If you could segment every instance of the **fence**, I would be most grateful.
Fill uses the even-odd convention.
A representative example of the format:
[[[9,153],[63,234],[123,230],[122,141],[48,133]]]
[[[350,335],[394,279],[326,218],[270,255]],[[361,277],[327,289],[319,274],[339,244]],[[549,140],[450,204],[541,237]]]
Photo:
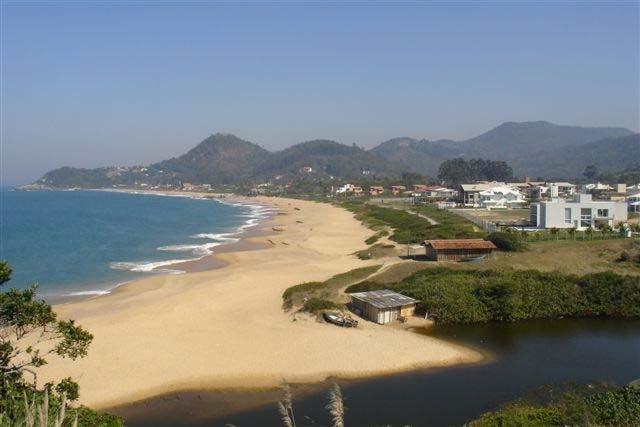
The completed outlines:
[[[445,207],[444,209],[461,217],[473,223],[484,230],[490,233],[493,232],[500,231],[501,227],[494,222],[484,219],[479,218],[464,211],[459,209],[453,209]]]

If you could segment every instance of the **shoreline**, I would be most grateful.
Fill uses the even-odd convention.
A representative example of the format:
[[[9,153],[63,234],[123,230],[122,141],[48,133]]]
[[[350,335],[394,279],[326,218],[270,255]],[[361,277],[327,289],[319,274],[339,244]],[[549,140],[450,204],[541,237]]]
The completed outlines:
[[[155,275],[120,286],[110,294],[54,307],[62,318],[72,318],[96,336],[87,358],[73,362],[57,359],[40,369],[39,380],[46,381],[72,376],[81,386],[81,403],[98,409],[114,407],[164,394],[192,389],[225,390],[274,388],[284,380],[299,383],[324,381],[327,377],[361,378],[414,370],[420,368],[449,366],[482,361],[484,356],[471,349],[429,337],[367,322],[357,329],[347,330],[318,322],[308,315],[287,313],[282,310],[282,293],[287,287],[304,282],[325,280],[335,275],[376,262],[358,260],[352,253],[365,247],[364,241],[372,233],[347,211],[331,205],[293,199],[257,197],[251,201],[273,204],[281,213],[262,223],[265,229],[268,223],[273,229],[246,239],[265,246],[254,250],[219,252],[210,256],[225,263],[224,267],[173,275]]]
[[[218,243],[211,243],[210,253],[200,256],[193,254],[195,258],[183,260],[175,260],[169,259],[149,262],[161,264],[148,271],[137,272],[140,276],[117,282],[105,282],[96,287],[63,294],[43,294],[44,298],[53,305],[59,305],[84,301],[109,295],[121,287],[153,276],[190,273],[220,268],[227,264],[215,256],[218,254],[262,249],[268,246],[254,241],[253,238],[267,233],[266,229],[277,214],[273,209],[272,205],[264,203],[251,203],[246,197],[217,193],[210,193],[175,191],[171,192],[163,191],[127,189],[88,189],[79,191],[95,191],[165,197],[178,197],[199,200],[212,200],[222,204],[248,207],[253,212],[259,212],[253,216],[247,213],[247,219],[240,225],[232,230],[221,233],[216,233],[222,241]]]

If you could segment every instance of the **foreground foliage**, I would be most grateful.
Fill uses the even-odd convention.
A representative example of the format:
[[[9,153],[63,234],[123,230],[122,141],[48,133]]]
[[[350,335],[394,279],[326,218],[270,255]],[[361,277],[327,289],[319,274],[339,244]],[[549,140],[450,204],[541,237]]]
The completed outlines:
[[[640,317],[640,277],[620,275],[612,272],[595,273],[582,276],[566,275],[556,272],[541,272],[534,270],[511,271],[481,270],[460,270],[443,268],[424,269],[396,284],[384,284],[365,282],[348,287],[346,291],[350,293],[385,288],[390,288],[421,301],[430,315],[439,323],[471,323],[491,321],[514,321],[565,316],[574,317],[595,317],[599,316],[622,317]]]
[[[485,413],[478,419],[468,424],[474,427],[513,426],[559,426],[570,425],[637,426],[640,419],[640,390],[630,387],[602,390],[580,389],[561,393],[559,398],[553,398],[545,404],[523,401],[512,403],[505,406],[497,411]]]
[[[100,425],[111,426],[120,425],[118,417],[104,416],[84,407],[75,409],[67,407],[67,402],[78,399],[78,385],[70,378],[65,378],[57,384],[48,383],[42,388],[38,388],[36,370],[47,363],[47,358],[56,356],[73,360],[86,356],[89,346],[93,339],[91,334],[71,320],[59,321],[51,306],[44,301],[36,299],[36,285],[23,290],[11,289],[0,294],[0,425],[32,425],[47,426],[71,425],[77,421],[78,425]],[[8,264],[3,261],[0,265],[0,287],[10,280],[12,271]],[[110,420],[107,424],[102,421]]]

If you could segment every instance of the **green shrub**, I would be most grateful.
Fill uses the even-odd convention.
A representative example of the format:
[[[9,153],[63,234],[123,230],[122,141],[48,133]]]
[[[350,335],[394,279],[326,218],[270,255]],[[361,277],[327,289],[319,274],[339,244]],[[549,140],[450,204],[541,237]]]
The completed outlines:
[[[560,410],[554,407],[549,408],[530,406],[525,404],[517,403],[506,406],[498,411],[483,414],[479,419],[468,424],[469,426],[474,427],[519,426],[536,427],[559,426],[563,425],[562,420],[562,414]]]
[[[379,283],[373,282],[365,281],[350,286],[345,289],[345,293],[355,293],[383,289],[385,285]]]
[[[631,426],[636,426],[640,424],[640,390],[629,387],[616,390],[611,390],[601,393],[586,398],[586,406],[589,410],[592,416],[593,424],[600,425]]]
[[[340,309],[344,307],[339,304],[334,303],[333,301],[317,298],[309,298],[304,304],[302,310],[308,312],[313,313],[317,313],[318,311],[334,309]]]
[[[72,427],[72,421],[76,413],[78,416],[78,427],[122,427],[124,424],[121,418],[115,415],[111,414],[98,412],[84,406],[80,406],[69,410],[69,415],[66,419],[63,427]]]
[[[630,387],[614,388],[601,388],[582,387],[556,395],[557,391],[550,390],[550,396],[546,397],[546,404],[530,403],[523,401],[508,404],[496,411],[483,414],[477,419],[467,424],[474,427],[513,426],[554,426],[577,425],[618,426],[637,426],[640,419],[640,391]]]
[[[521,251],[526,249],[526,244],[516,235],[512,233],[504,232],[492,232],[484,239],[492,242],[498,249],[505,251]]]
[[[441,267],[422,270],[398,283],[385,286],[422,301],[427,311],[440,323],[471,323],[491,321],[516,321],[528,319],[551,318],[562,316],[579,317],[607,316],[618,317],[640,317],[640,277],[620,275],[612,272],[591,274],[580,277],[552,272],[541,272],[534,270],[512,271],[482,270],[460,270]],[[376,289],[376,284],[365,282],[347,288],[348,292]]]
[[[294,294],[313,291],[324,286],[325,282],[307,282],[301,284],[290,287],[285,290],[282,296],[283,300],[287,301],[291,299]]]
[[[367,245],[371,245],[375,243],[379,240],[380,236],[377,234],[374,235],[366,239],[365,242]]]

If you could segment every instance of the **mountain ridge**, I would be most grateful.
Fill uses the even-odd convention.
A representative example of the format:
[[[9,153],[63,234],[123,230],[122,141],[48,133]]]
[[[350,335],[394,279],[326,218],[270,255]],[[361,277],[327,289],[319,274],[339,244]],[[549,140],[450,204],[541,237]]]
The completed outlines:
[[[320,179],[332,177],[343,179],[374,178],[397,179],[404,171],[437,177],[439,164],[448,159],[458,157],[505,161],[512,166],[516,175],[545,176],[557,178],[577,178],[587,164],[596,163],[603,170],[619,170],[628,167],[640,147],[638,135],[625,128],[613,127],[583,127],[559,125],[544,121],[531,122],[505,122],[475,137],[460,141],[442,139],[433,141],[408,137],[399,137],[384,141],[368,150],[355,145],[347,145],[335,141],[319,139],[301,142],[279,151],[269,151],[256,144],[227,133],[215,133],[206,138],[185,154],[146,166],[97,168],[93,169],[63,167],[48,172],[34,184],[56,188],[82,187],[93,188],[144,184],[153,185],[175,185],[182,182],[205,183],[220,185],[258,182],[275,178],[304,178]],[[589,156],[584,149],[600,152],[599,156]],[[612,164],[603,164],[602,159],[608,159]],[[569,159],[565,153],[572,153]]]

